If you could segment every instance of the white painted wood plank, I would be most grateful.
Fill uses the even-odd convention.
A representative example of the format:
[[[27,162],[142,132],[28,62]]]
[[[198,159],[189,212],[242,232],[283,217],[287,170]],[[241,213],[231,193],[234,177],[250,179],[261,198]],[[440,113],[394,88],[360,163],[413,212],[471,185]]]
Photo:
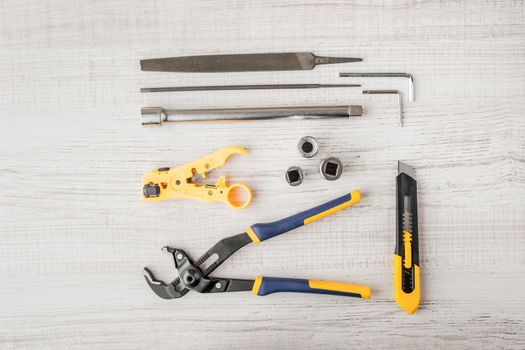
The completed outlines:
[[[89,2],[5,0],[0,3],[0,189],[0,277],[0,348],[95,348],[99,349],[190,348],[238,349],[251,348],[409,348],[525,348],[525,108],[525,7],[522,1],[376,1],[362,4],[343,1],[93,1]],[[244,248],[217,270],[217,275],[250,278],[257,274],[334,279],[370,285],[375,296],[369,301],[331,297],[283,294],[257,298],[248,294],[213,296],[190,294],[183,299],[166,303],[149,291],[141,276],[142,266],[150,266],[162,279],[174,278],[172,263],[159,250],[164,244],[176,245],[198,255],[217,240],[240,231],[254,222],[270,221],[328,200],[354,188],[362,188],[364,201],[349,210],[256,247]],[[147,204],[138,201],[141,175],[153,167],[183,164],[228,144],[245,145],[251,154],[232,158],[219,173],[249,184],[255,192],[254,204],[240,213],[223,206],[184,201]],[[414,317],[403,314],[392,300],[392,254],[394,243],[394,178],[398,158],[416,167],[418,176],[423,286],[422,307]],[[139,120],[140,106],[191,107],[322,104],[363,103],[366,116],[346,122],[329,121],[167,125],[160,128],[141,128]],[[139,72],[139,58],[212,53],[296,51],[363,57],[364,63],[321,67],[305,72],[210,74],[168,74]],[[406,88],[403,81],[337,79],[339,71],[408,71],[416,80],[416,103],[405,103],[405,128],[397,128],[397,105],[394,96],[361,96],[361,89],[138,94],[140,86],[361,81],[363,88]],[[344,178],[329,184],[315,173],[320,157],[337,155],[346,163]],[[321,150],[318,160],[302,160],[295,151],[296,141],[307,133],[319,138]],[[284,169],[293,164],[303,166],[308,177],[302,187],[290,188],[283,180]]]

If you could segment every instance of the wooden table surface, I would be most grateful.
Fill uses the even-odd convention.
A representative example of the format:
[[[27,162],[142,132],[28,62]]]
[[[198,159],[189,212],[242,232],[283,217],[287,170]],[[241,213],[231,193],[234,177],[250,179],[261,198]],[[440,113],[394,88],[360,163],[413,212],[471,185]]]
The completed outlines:
[[[284,0],[170,1],[68,1],[2,0],[0,4],[0,278],[0,349],[340,349],[391,348],[468,349],[525,349],[525,7],[523,1],[373,1],[369,2]],[[363,201],[356,206],[258,246],[245,247],[215,272],[216,276],[250,278],[259,275],[337,280],[369,285],[374,292],[372,300],[290,293],[259,297],[246,293],[204,295],[193,292],[178,300],[162,300],[149,291],[141,272],[148,265],[162,280],[175,278],[174,262],[159,250],[165,245],[177,246],[197,257],[219,239],[241,232],[250,224],[275,220],[326,201],[357,188],[363,191]],[[182,200],[150,204],[140,201],[141,176],[152,168],[181,165],[226,145],[241,145],[251,152],[246,156],[235,156],[211,178],[225,174],[231,182],[246,182],[255,192],[254,202],[249,208],[237,212],[224,205]],[[422,302],[416,315],[407,315],[394,303],[392,270],[395,229],[395,181],[398,159],[415,167],[419,183],[420,247],[422,278]],[[309,51],[319,55],[362,57],[364,62],[316,67],[313,71],[212,74],[141,73],[138,59],[181,55]],[[363,104],[365,116],[346,121],[269,121],[213,124],[208,123],[142,128],[139,117],[142,106],[179,108],[294,105]],[[400,89],[407,97],[404,79],[338,79],[338,72],[409,72],[415,79],[415,102],[404,102],[405,127],[397,127],[397,97],[361,95],[361,88],[302,90],[139,94],[140,86],[296,83],[361,83],[364,89]],[[343,178],[333,182],[322,180],[316,170],[321,158],[328,156],[337,156],[345,163]],[[319,157],[302,159],[295,148],[300,136],[313,135],[320,141]],[[290,187],[283,179],[286,168],[293,165],[302,166],[307,176],[301,187]]]

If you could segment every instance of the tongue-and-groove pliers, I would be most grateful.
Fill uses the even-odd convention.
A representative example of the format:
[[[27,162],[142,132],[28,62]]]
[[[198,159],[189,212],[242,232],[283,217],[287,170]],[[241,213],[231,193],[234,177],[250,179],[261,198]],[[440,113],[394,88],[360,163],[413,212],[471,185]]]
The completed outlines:
[[[317,280],[265,277],[258,276],[253,280],[211,277],[210,274],[220,265],[239,249],[251,243],[256,244],[322,218],[353,205],[361,200],[359,189],[348,194],[308,210],[275,222],[252,225],[243,233],[220,240],[197,260],[193,261],[182,249],[167,247],[162,249],[172,255],[179,275],[175,280],[168,284],[156,279],[148,268],[144,268],[144,275],[148,284],[157,295],[164,299],[172,299],[182,297],[191,290],[203,293],[213,293],[250,291],[256,295],[262,296],[277,292],[293,292],[323,294],[357,297],[369,299],[371,295],[370,287],[355,284]]]

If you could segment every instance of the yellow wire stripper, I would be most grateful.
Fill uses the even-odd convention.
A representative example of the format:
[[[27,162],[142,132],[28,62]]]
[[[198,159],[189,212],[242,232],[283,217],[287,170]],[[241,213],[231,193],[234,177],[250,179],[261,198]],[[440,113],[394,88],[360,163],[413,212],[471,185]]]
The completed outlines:
[[[210,202],[225,202],[232,207],[236,209],[244,208],[249,205],[253,197],[252,192],[248,186],[242,183],[235,183],[227,186],[225,176],[221,176],[214,185],[205,184],[201,185],[194,182],[195,179],[205,178],[207,173],[225,164],[228,158],[235,154],[248,154],[247,150],[241,147],[235,146],[228,146],[206,156],[184,165],[174,168],[160,168],[152,170],[143,177],[143,189],[142,200],[150,202],[156,202],[179,198],[188,198]]]

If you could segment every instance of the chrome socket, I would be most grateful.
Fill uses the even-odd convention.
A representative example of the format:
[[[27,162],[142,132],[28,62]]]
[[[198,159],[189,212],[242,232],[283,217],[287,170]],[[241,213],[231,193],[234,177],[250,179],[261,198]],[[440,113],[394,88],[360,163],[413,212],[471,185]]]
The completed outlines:
[[[307,158],[311,158],[315,156],[317,153],[319,149],[318,144],[316,139],[310,136],[306,136],[302,138],[301,138],[298,145],[299,152],[301,153],[303,157]]]
[[[288,168],[285,175],[285,178],[289,185],[293,186],[297,186],[301,184],[302,183],[304,178],[304,174],[301,168],[295,166],[291,166],[293,167]]]
[[[337,180],[341,175],[343,171],[343,164],[339,159],[334,157],[329,158],[325,159],[321,162],[320,167],[320,172],[323,177],[327,180],[332,181]]]

